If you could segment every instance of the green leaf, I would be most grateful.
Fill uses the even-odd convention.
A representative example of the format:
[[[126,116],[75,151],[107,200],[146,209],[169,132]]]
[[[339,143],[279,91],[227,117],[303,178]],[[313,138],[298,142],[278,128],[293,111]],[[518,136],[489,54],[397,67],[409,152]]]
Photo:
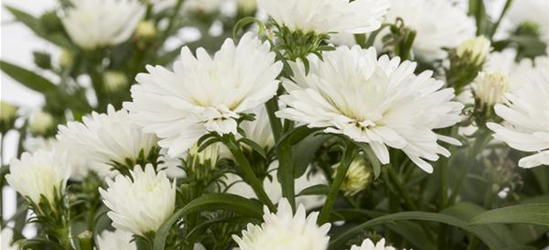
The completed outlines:
[[[310,195],[327,195],[329,192],[329,188],[327,185],[323,184],[317,184],[304,189],[297,195],[300,196],[305,195],[303,196]]]
[[[380,176],[381,170],[381,164],[379,160],[375,154],[371,149],[366,143],[355,143],[366,155],[369,162],[371,163],[374,174],[374,179],[376,179]]]
[[[294,178],[298,178],[306,172],[307,168],[314,159],[318,150],[327,139],[332,136],[327,134],[323,134],[320,132],[315,132],[317,133],[312,133],[306,137],[292,148],[293,169],[294,173]]]
[[[237,39],[238,32],[246,26],[252,24],[252,23],[256,23],[258,26],[259,27],[258,34],[263,34],[266,29],[264,23],[254,17],[249,16],[241,19],[235,24],[233,31],[233,37],[235,41],[239,39]]]
[[[264,149],[258,144],[254,141],[248,138],[241,138],[239,141],[251,147],[253,151],[255,151],[261,155],[264,159],[267,159],[267,155]]]
[[[481,214],[476,216],[470,221],[471,225],[475,225],[497,223],[520,223],[533,224],[545,226],[549,226],[549,203],[540,203],[536,204],[526,204],[510,206],[492,210],[487,211]]]
[[[243,216],[259,219],[263,215],[261,205],[258,203],[240,196],[229,194],[206,194],[190,202],[184,207],[177,211],[163,223],[157,232],[154,241],[154,250],[164,250],[166,239],[174,224],[182,217],[189,214],[199,212],[221,210],[228,211],[239,214]]]
[[[0,69],[9,76],[15,80],[19,82],[25,86],[31,89],[42,93],[55,90],[57,89],[56,85],[51,82],[45,78],[33,72],[20,67],[10,63],[4,61],[0,61]]]

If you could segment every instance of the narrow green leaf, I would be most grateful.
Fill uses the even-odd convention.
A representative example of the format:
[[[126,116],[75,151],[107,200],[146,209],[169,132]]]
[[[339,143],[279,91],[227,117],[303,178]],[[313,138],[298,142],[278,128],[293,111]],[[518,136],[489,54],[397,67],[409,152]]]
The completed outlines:
[[[327,195],[329,192],[329,188],[327,185],[323,184],[316,184],[318,185],[314,185],[302,190],[298,195],[298,196],[315,195]]]
[[[13,64],[4,61],[0,61],[0,69],[9,76],[15,80],[19,82],[25,86],[31,89],[43,93],[49,91],[56,90],[56,85],[51,82],[47,79],[31,71],[25,69]]]
[[[492,210],[487,211],[481,214],[474,217],[470,222],[471,225],[475,225],[497,223],[518,223],[533,224],[545,226],[549,226],[549,203],[540,203],[536,204],[526,204],[510,206]]]
[[[254,141],[248,138],[241,138],[239,141],[251,147],[252,149],[253,150],[260,154],[264,159],[267,159],[267,155],[264,149],[258,144]]]
[[[319,132],[315,132],[317,133],[312,133],[295,145],[292,149],[293,168],[294,174],[294,178],[298,178],[302,176],[306,172],[307,168],[314,159],[318,150],[327,139],[331,137],[331,135],[325,134]]]
[[[377,157],[371,149],[366,143],[355,143],[366,155],[368,160],[371,164],[374,172],[374,179],[376,179],[380,176],[381,170],[381,164],[378,158]]]

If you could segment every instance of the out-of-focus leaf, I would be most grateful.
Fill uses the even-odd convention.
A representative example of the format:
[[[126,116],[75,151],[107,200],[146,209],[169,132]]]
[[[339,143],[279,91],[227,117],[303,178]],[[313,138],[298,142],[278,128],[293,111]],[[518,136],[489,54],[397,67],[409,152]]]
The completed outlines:
[[[4,61],[0,61],[0,69],[5,73],[15,80],[19,82],[25,86],[33,90],[44,93],[45,92],[56,90],[57,86],[45,78],[31,71],[25,69],[13,64]]]
[[[526,204],[510,206],[492,210],[487,211],[474,217],[470,220],[471,225],[476,225],[498,223],[520,223],[533,224],[545,226],[549,226],[549,203],[540,203],[538,204]]]
[[[319,185],[314,185],[302,190],[298,195],[298,196],[307,195],[327,195],[329,192],[329,188],[327,185],[321,184],[317,184]]]

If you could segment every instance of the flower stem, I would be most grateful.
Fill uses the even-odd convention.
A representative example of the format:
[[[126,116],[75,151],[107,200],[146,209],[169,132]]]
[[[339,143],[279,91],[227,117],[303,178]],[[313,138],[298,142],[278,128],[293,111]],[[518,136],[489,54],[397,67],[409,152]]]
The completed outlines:
[[[239,146],[232,135],[228,140],[223,140],[225,144],[229,149],[233,155],[238,166],[243,174],[245,179],[252,188],[260,201],[267,205],[271,211],[276,211],[276,208],[266,193],[264,189],[262,184],[253,171],[248,161]]]
[[[347,146],[345,150],[344,155],[340,164],[336,171],[337,171],[336,176],[334,180],[331,185],[331,189],[324,206],[323,206],[318,220],[318,224],[321,225],[328,221],[330,213],[337,197],[339,193],[340,187],[344,180],[349,167],[353,159],[355,151],[355,147],[354,143],[347,143]]]

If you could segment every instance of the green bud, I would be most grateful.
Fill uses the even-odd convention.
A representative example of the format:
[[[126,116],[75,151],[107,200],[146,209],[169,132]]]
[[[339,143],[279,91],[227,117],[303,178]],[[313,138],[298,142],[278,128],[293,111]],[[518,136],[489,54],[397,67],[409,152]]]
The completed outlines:
[[[0,132],[4,133],[8,131],[13,128],[15,120],[16,120],[17,116],[17,108],[14,106],[10,104],[3,101],[0,101]]]
[[[46,136],[53,133],[55,128],[55,120],[53,116],[49,113],[42,111],[38,111],[30,115],[29,122],[29,130],[32,134]]]
[[[59,59],[59,65],[64,68],[66,68],[70,67],[73,63],[73,56],[72,52],[66,49],[63,49],[61,52]]]
[[[51,69],[52,67],[50,54],[43,52],[33,52],[34,59],[34,63],[39,67],[43,69]]]
[[[135,36],[136,38],[141,40],[148,41],[152,39],[156,36],[157,31],[155,26],[153,22],[149,21],[141,21],[138,25],[136,29]]]
[[[366,162],[363,157],[359,156],[354,159],[351,163],[347,172],[344,180],[341,186],[341,190],[344,191],[345,196],[352,196],[364,190],[372,183],[373,179],[373,175],[372,168],[368,166]],[[337,164],[333,166],[335,168],[340,164]],[[337,173],[334,171],[334,175]]]
[[[107,93],[115,93],[120,91],[128,87],[129,82],[127,77],[126,76],[126,75],[121,72],[113,71],[107,71],[104,75],[104,88]]]

